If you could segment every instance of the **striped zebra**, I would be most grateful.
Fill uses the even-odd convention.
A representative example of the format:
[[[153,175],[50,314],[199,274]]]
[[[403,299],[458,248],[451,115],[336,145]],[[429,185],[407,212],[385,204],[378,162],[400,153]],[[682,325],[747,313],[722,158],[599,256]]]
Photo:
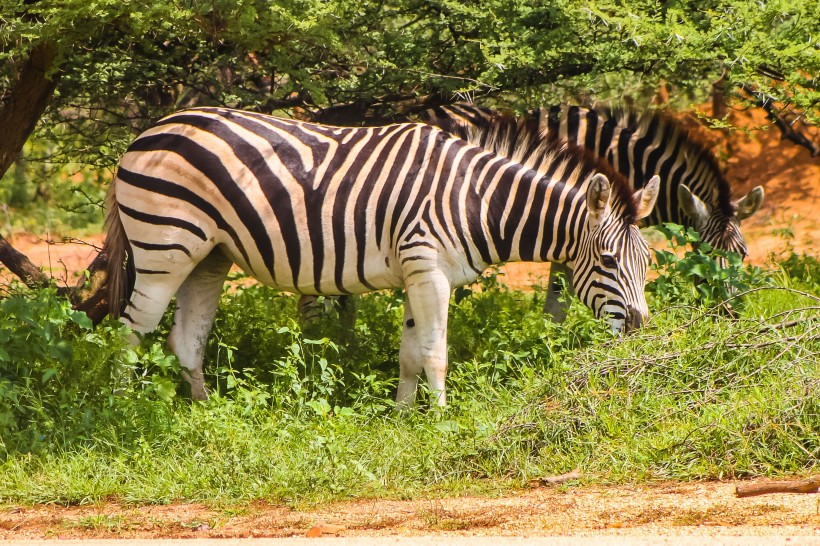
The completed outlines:
[[[123,155],[108,198],[105,250],[110,257],[107,280],[110,300],[123,322],[142,334],[154,330],[175,293],[177,314],[167,342],[180,361],[193,398],[204,399],[203,355],[225,277],[234,262],[261,282],[284,291],[314,295],[356,294],[386,288],[405,288],[406,296],[400,352],[399,407],[413,405],[419,373],[424,372],[439,405],[445,405],[447,311],[451,288],[475,281],[490,263],[521,260],[568,261],[579,297],[617,331],[638,327],[647,316],[644,288],[650,253],[635,223],[650,213],[657,195],[657,180],[635,193],[615,170],[574,148],[543,143],[551,167],[543,175],[424,123],[365,128],[331,127],[224,108],[200,108],[169,115],[139,136]]]
[[[650,226],[671,222],[694,228],[699,233],[702,241],[717,249],[747,255],[747,247],[740,229],[740,222],[755,213],[762,203],[764,192],[760,185],[741,198],[732,200],[730,185],[721,171],[714,155],[705,144],[686,129],[681,122],[658,111],[635,112],[627,109],[588,109],[577,106],[561,105],[534,110],[517,119],[505,113],[468,104],[457,104],[430,109],[423,114],[423,121],[504,156],[512,146],[525,147],[529,150],[521,162],[541,170],[537,165],[543,161],[538,144],[541,140],[565,140],[591,151],[608,162],[626,177],[633,188],[641,188],[656,174],[661,180],[657,205],[643,223]],[[560,284],[556,281],[559,275],[572,279],[565,264],[552,264],[549,283],[551,287],[544,310],[558,321],[565,319],[566,305],[559,302]]]

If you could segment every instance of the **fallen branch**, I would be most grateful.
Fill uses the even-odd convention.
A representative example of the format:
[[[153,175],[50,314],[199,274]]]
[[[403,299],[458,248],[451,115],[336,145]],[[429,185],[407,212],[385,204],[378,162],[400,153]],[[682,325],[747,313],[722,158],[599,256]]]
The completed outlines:
[[[583,473],[580,468],[576,468],[570,472],[560,475],[540,478],[537,480],[540,485],[552,485],[564,483],[568,481],[579,479],[583,477]]]
[[[740,498],[776,493],[817,493],[820,488],[820,475],[806,479],[794,481],[773,481],[769,482],[741,484],[737,486],[735,492],[736,496]]]
[[[108,260],[105,252],[99,252],[86,269],[89,273],[88,279],[82,276],[74,286],[57,286],[57,293],[70,301],[75,309],[86,312],[94,324],[98,324],[109,313],[107,294],[103,287],[104,274]],[[39,268],[26,256],[12,247],[6,239],[0,236],[0,263],[16,276],[30,289],[37,289],[49,286],[54,281]],[[86,279],[90,285],[90,294],[86,287]]]
[[[50,281],[49,277],[42,272],[29,258],[12,247],[10,243],[0,235],[0,262],[8,268],[10,272],[17,276],[27,286],[33,289],[48,286]]]

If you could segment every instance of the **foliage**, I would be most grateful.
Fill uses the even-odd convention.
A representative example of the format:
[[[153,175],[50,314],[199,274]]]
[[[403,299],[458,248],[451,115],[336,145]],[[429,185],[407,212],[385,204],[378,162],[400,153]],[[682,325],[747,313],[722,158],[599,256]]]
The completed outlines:
[[[82,503],[113,497],[128,502],[208,501],[237,502],[263,498],[295,503],[377,495],[403,497],[518,486],[529,479],[582,467],[589,481],[604,482],[712,478],[809,472],[815,468],[819,452],[820,407],[812,393],[820,389],[820,325],[817,320],[817,261],[809,256],[786,256],[781,273],[747,270],[754,285],[734,319],[713,311],[713,306],[668,305],[666,295],[649,295],[653,315],[647,327],[625,338],[612,336],[607,325],[574,300],[565,326],[553,325],[542,315],[544,292],[508,292],[493,274],[450,306],[449,407],[442,411],[428,406],[423,395],[417,410],[404,414],[394,412],[402,292],[375,293],[362,298],[354,341],[332,319],[305,333],[295,321],[295,299],[237,278],[227,287],[208,351],[206,370],[211,397],[207,403],[192,403],[174,393],[179,377],[176,359],[162,351],[163,334],[144,339],[138,348],[128,348],[126,328],[110,322],[92,330],[49,291],[11,294],[0,311],[0,333],[11,340],[8,360],[2,362],[0,501]]]
[[[51,234],[71,232],[100,231],[103,217],[102,205],[110,174],[107,170],[90,170],[71,163],[51,162],[47,160],[48,148],[42,140],[27,144],[26,152],[33,160],[20,159],[14,163],[0,183],[0,204],[4,204],[2,222],[6,231],[19,230],[37,231],[44,228]]]
[[[106,431],[99,428],[102,422],[120,422],[116,435],[130,434],[126,424],[131,423],[137,431],[152,420],[155,403],[161,405],[173,397],[179,377],[175,356],[166,354],[158,342],[142,350],[127,348],[129,331],[119,323],[110,323],[94,329],[85,314],[71,309],[69,303],[50,288],[34,293],[21,292],[9,294],[0,303],[0,456],[18,452],[38,452],[67,441],[79,444],[101,440],[95,436]],[[151,412],[135,414],[134,403],[144,398],[149,401]]]
[[[452,101],[456,96],[488,95],[497,100],[530,106],[571,96],[577,100],[631,97],[647,103],[661,80],[680,91],[674,96],[700,98],[719,79],[731,92],[734,84],[745,84],[791,103],[817,122],[820,6],[812,0],[780,0],[752,3],[741,0],[680,1],[669,3],[560,0],[546,4],[504,0],[474,2],[398,0],[392,2],[337,0],[224,1],[201,4],[148,1],[135,5],[113,0],[63,2],[0,0],[5,25],[0,30],[0,88],[15,85],[15,70],[36,43],[51,43],[57,51],[53,75],[59,79],[57,92],[39,130],[41,137],[60,144],[54,156],[95,165],[113,165],[137,130],[174,110],[191,105],[220,104],[270,112],[288,110],[295,115],[339,123],[382,121],[416,111],[432,101]]]
[[[651,265],[652,270],[658,275],[647,283],[647,291],[666,303],[716,305],[731,299],[734,306],[742,303],[743,299],[734,299],[733,295],[744,292],[755,286],[768,282],[768,276],[759,268],[751,265],[743,267],[741,255],[719,249],[712,249],[709,244],[701,241],[699,235],[694,229],[670,223],[654,228],[663,234],[671,249],[652,249],[656,259]],[[683,253],[683,257],[679,257],[678,253]]]

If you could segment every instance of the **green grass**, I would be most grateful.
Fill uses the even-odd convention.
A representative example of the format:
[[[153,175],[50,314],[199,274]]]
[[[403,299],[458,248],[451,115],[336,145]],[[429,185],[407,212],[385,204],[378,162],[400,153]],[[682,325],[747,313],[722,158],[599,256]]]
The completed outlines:
[[[393,411],[402,302],[401,292],[376,293],[360,299],[355,341],[343,343],[332,315],[303,333],[296,322],[295,299],[258,286],[228,288],[206,358],[212,399],[193,404],[176,393],[179,376],[175,359],[163,352],[164,331],[129,350],[124,327],[109,322],[93,330],[51,293],[11,292],[0,305],[0,331],[8,357],[0,360],[0,503],[90,503],[113,498],[130,503],[197,501],[226,505],[260,499],[299,504],[355,497],[413,497],[500,491],[521,486],[531,479],[583,468],[586,483],[641,482],[662,479],[685,480],[810,473],[820,455],[820,264],[812,257],[792,256],[775,272],[750,271],[743,282],[754,287],[732,302],[740,316],[731,318],[701,292],[685,288],[687,280],[661,270],[669,282],[651,296],[652,321],[636,334],[615,338],[576,301],[564,325],[551,324],[542,315],[543,293],[507,292],[492,278],[484,280],[482,290],[451,304],[449,406],[444,410],[432,409],[422,394],[417,410],[403,415]],[[90,526],[116,526],[119,522],[89,521]]]

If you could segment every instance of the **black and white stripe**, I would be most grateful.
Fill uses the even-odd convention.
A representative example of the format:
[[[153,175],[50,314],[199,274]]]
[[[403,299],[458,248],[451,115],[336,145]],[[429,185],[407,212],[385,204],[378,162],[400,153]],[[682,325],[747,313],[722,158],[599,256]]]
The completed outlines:
[[[603,108],[591,109],[570,105],[558,105],[531,111],[517,120],[516,124],[509,124],[510,116],[499,111],[468,104],[457,104],[431,109],[423,114],[423,120],[465,139],[499,153],[497,133],[500,127],[553,140],[564,140],[583,147],[604,159],[626,177],[633,188],[642,188],[653,176],[658,175],[661,181],[656,207],[643,223],[648,226],[672,222],[696,229],[704,242],[715,248],[747,256],[747,246],[740,230],[740,221],[754,214],[762,204],[763,190],[760,185],[743,197],[733,200],[731,188],[710,149],[678,120],[660,111],[654,110],[639,112],[624,108]]]
[[[762,203],[763,189],[759,185],[743,198],[732,200],[730,186],[711,151],[695,137],[676,119],[657,111],[638,113],[625,109],[588,109],[576,106],[562,105],[532,111],[519,118],[494,110],[467,104],[457,104],[428,110],[423,116],[424,121],[489,150],[511,157],[516,154],[516,160],[542,171],[539,143],[543,140],[568,142],[581,147],[604,159],[626,177],[633,188],[642,188],[656,175],[661,178],[657,206],[644,221],[645,226],[672,222],[695,228],[703,241],[717,249],[747,255],[747,246],[740,230],[740,221],[755,213]],[[569,271],[563,264],[555,264],[551,269],[550,282],[552,289],[545,304],[545,311],[560,321],[566,314],[566,305],[559,302],[560,284],[556,282],[558,274],[568,276]],[[510,143],[517,143],[514,150]]]
[[[634,193],[621,176],[577,150],[547,142],[541,143],[545,169],[540,173],[425,124],[404,124],[370,128],[328,127],[231,109],[201,108],[170,115],[137,138],[122,159],[109,198],[106,249],[113,265],[108,269],[112,302],[123,301],[122,319],[140,333],[154,330],[173,295],[177,297],[176,321],[168,341],[185,368],[194,397],[205,397],[201,360],[224,278],[233,262],[266,285],[301,294],[353,294],[386,288],[406,288],[407,298],[400,361],[399,403],[411,404],[418,374],[423,370],[444,404],[447,306],[451,288],[474,281],[489,264],[514,260],[558,261],[570,263],[580,298],[617,330],[638,326],[648,314],[643,293],[649,251],[635,223],[652,210],[657,187]]]

